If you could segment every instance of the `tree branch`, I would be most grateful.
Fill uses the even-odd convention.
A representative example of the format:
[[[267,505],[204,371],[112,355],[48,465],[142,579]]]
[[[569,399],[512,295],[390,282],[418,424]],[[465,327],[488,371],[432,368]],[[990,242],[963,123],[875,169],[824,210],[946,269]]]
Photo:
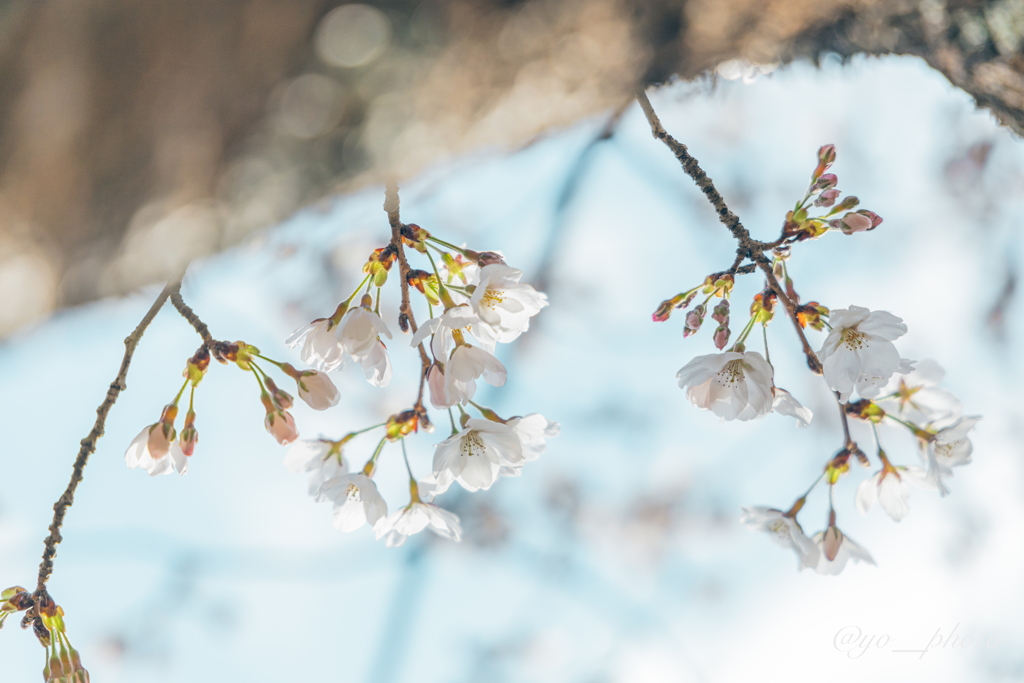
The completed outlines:
[[[190,307],[184,302],[180,292],[181,283],[177,282],[170,290],[170,300],[179,313],[191,324],[200,336],[207,347],[212,349],[215,341],[210,333],[207,325],[203,323]]]
[[[67,509],[73,505],[75,492],[84,475],[84,469],[91,454],[95,451],[97,442],[104,433],[106,418],[121,392],[127,388],[126,377],[136,348],[143,334],[169,297],[173,297],[180,286],[180,282],[166,285],[133,332],[124,341],[125,351],[118,374],[108,388],[105,398],[97,409],[97,417],[92,429],[86,438],[82,440],[79,452],[74,463],[72,477],[65,491],[54,505],[54,513],[53,520],[49,528],[50,532],[44,543],[44,551],[38,574],[37,588],[33,596],[37,609],[41,601],[47,597],[46,584],[52,572],[57,545],[62,541],[60,532]]]
[[[399,327],[406,332],[406,324],[414,335],[418,330],[410,302],[409,285],[407,279],[408,274],[411,270],[406,257],[401,231],[404,226],[400,218],[400,203],[397,182],[390,180],[386,183],[384,209],[387,213],[392,233],[391,243],[395,247],[399,263],[399,270],[401,290],[401,302],[399,312]],[[418,397],[413,409],[419,413],[423,414],[423,398],[427,373],[431,364],[431,360],[421,341],[418,347],[422,366]]]

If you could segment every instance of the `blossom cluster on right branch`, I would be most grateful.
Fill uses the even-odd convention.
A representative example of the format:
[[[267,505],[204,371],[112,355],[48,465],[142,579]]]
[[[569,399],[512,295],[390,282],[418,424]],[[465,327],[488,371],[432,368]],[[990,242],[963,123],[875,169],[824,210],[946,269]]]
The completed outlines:
[[[716,325],[711,338],[719,352],[695,357],[676,374],[679,385],[693,404],[726,420],[753,420],[772,412],[795,417],[798,427],[807,427],[813,414],[777,383],[768,348],[767,329],[780,306],[796,327],[809,368],[822,376],[838,403],[843,429],[842,447],[828,458],[818,479],[786,510],[760,506],[744,507],[740,520],[750,528],[768,533],[776,542],[797,552],[799,569],[812,568],[822,574],[837,574],[852,560],[875,564],[870,554],[838,528],[833,500],[835,486],[850,470],[851,458],[868,468],[872,460],[851,437],[849,419],[863,420],[873,426],[875,459],[879,468],[856,488],[855,504],[864,515],[876,503],[897,522],[907,514],[911,486],[947,495],[946,481],[956,467],[971,463],[972,446],[969,435],[981,417],[963,415],[961,403],[950,392],[937,386],[945,374],[934,360],[914,361],[902,357],[894,342],[908,331],[902,319],[886,311],[873,311],[857,305],[835,310],[814,301],[802,303],[791,276],[789,263],[796,246],[835,231],[848,235],[876,229],[883,219],[872,211],[857,208],[860,200],[852,196],[841,199],[837,176],[827,172],[837,157],[833,144],[821,148],[806,194],[786,216],[779,239],[757,245],[770,250],[771,260],[759,252],[750,256],[766,275],[765,287],[752,297],[747,321],[730,346],[731,298],[744,254],[742,244],[732,269],[707,276],[702,283],[663,302],[652,316],[656,322],[666,321],[674,310],[687,308],[700,297],[699,302],[685,313],[684,338],[698,333],[709,316]],[[890,422],[910,431],[919,446],[920,464],[895,464],[881,444],[876,424]],[[823,480],[830,489],[826,526],[810,537],[797,520],[811,491]],[[819,348],[815,351],[805,336],[808,328],[826,334]],[[764,353],[747,349],[750,336],[760,327]]]

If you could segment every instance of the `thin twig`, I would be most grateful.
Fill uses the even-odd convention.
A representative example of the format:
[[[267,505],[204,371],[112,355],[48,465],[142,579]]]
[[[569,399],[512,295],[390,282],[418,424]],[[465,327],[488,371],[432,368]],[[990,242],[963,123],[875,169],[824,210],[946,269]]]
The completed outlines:
[[[729,229],[738,243],[736,258],[729,272],[736,274],[753,272],[757,267],[763,271],[768,283],[786,310],[800,340],[809,368],[818,375],[822,374],[823,368],[820,360],[807,339],[797,314],[797,305],[787,294],[775,276],[771,261],[765,254],[784,242],[784,236],[772,242],[763,242],[752,239],[735,214],[731,212],[711,181],[685,147],[666,132],[643,89],[638,87],[635,91],[636,97],[650,124],[653,136],[667,145],[680,162],[684,170],[694,181],[712,204],[719,216],[720,221]],[[839,406],[846,447],[856,446],[851,437],[847,415],[838,392],[833,392]],[[748,258],[754,263],[740,267],[741,262]]]
[[[180,282],[173,286],[170,292],[170,300],[179,313],[190,323],[201,337],[204,343],[208,348],[212,348],[215,342],[206,324],[202,322],[190,307],[183,301],[180,291]]]
[[[397,183],[390,179],[386,184],[384,209],[387,213],[392,233],[391,243],[395,248],[398,256],[401,291],[401,302],[399,312],[399,327],[404,329],[402,322],[406,321],[413,334],[417,332],[417,326],[410,302],[409,285],[407,279],[408,274],[411,270],[406,257],[401,231],[404,226],[400,217],[400,202]],[[418,346],[422,367],[418,396],[414,408],[420,413],[423,408],[423,398],[427,373],[431,362],[422,342]]]
[[[106,418],[121,392],[127,388],[126,376],[139,340],[168,298],[176,292],[181,283],[167,284],[133,332],[124,340],[125,351],[118,374],[107,390],[106,397],[97,409],[97,417],[92,429],[86,438],[81,441],[80,449],[75,461],[71,479],[65,491],[54,505],[54,513],[53,520],[49,528],[50,532],[44,543],[44,551],[38,574],[37,588],[33,597],[37,607],[44,598],[48,598],[46,586],[52,572],[54,560],[57,551],[56,546],[63,540],[60,532],[66,512],[73,505],[75,492],[84,475],[84,469],[91,454],[95,451],[97,442],[104,433]]]

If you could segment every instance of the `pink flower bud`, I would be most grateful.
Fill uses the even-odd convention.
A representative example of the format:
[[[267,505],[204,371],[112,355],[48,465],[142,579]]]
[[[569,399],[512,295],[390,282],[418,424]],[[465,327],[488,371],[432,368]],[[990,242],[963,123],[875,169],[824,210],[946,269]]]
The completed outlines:
[[[835,148],[834,144],[828,144],[821,147],[818,152],[818,156],[819,162],[827,167],[834,163],[836,156]]]
[[[297,439],[298,433],[293,417],[286,411],[282,410],[268,411],[265,421],[265,426],[267,430],[281,445],[285,445]]]
[[[846,234],[850,234],[871,229],[872,225],[872,219],[859,213],[848,213],[843,217],[841,229]]]
[[[193,454],[195,446],[198,440],[198,433],[194,426],[190,426],[183,429],[180,434],[179,440],[179,444],[182,451],[186,456],[190,456]]]
[[[687,312],[685,320],[687,329],[688,328],[695,332],[700,329],[706,310],[702,304]]]
[[[294,399],[290,394],[276,387],[273,394],[273,398],[276,404],[282,409],[286,410],[290,408],[294,405]]]
[[[297,380],[299,397],[315,410],[325,410],[337,404],[340,399],[340,393],[327,374],[317,371],[305,371]]]
[[[843,535],[836,526],[832,525],[825,531],[823,539],[823,550],[826,557],[830,562],[835,559],[843,540]]]
[[[714,334],[714,342],[717,348],[720,350],[724,349],[728,341],[730,334],[729,328],[723,324],[717,328]]]
[[[714,307],[712,318],[722,325],[727,326],[728,324],[730,306],[728,300],[724,299]]]
[[[830,207],[834,204],[836,199],[841,195],[840,191],[836,189],[828,189],[821,193],[821,195],[815,200],[814,205],[820,207]]]
[[[820,176],[815,183],[815,187],[821,190],[825,190],[833,188],[837,185],[838,180],[836,174],[825,174]]]
[[[488,265],[494,264],[507,265],[502,255],[492,252],[480,252],[478,255],[477,264],[482,268]]]
[[[883,220],[880,216],[875,213],[871,211],[862,209],[857,211],[857,213],[867,217],[871,220],[871,227],[868,229],[873,229],[883,222]]]

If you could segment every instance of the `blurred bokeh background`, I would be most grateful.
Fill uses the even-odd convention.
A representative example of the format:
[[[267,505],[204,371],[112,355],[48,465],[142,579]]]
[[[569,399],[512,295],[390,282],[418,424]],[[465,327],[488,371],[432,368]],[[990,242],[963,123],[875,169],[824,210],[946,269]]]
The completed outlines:
[[[898,346],[907,358],[935,358],[949,371],[945,385],[985,419],[976,431],[974,464],[956,471],[948,499],[915,490],[909,517],[897,525],[876,509],[863,518],[852,507],[859,469],[837,486],[839,525],[872,553],[879,566],[851,565],[837,578],[795,571],[796,558],[738,524],[740,505],[787,506],[808,487],[840,442],[840,427],[825,385],[805,371],[792,330],[781,317],[769,330],[778,382],[816,412],[807,431],[776,414],[749,424],[722,423],[688,405],[673,376],[688,359],[713,349],[707,332],[683,341],[681,321],[649,322],[657,303],[731,263],[734,245],[705,200],[650,132],[637,106],[609,107],[515,151],[483,150],[432,166],[402,182],[402,216],[455,243],[500,250],[551,298],[526,335],[501,351],[509,372],[508,386],[480,394],[500,414],[539,412],[562,423],[562,433],[522,475],[470,496],[454,488],[437,501],[460,514],[467,534],[460,545],[422,534],[395,551],[376,543],[368,530],[346,536],[332,529],[329,507],[307,497],[305,477],[286,473],[283,450],[264,431],[256,387],[242,372],[215,364],[197,394],[199,444],[187,475],[150,478],[123,465],[123,448],[177,391],[182,365],[200,341],[184,321],[167,308],[147,332],[65,526],[50,590],[67,611],[70,634],[96,681],[346,681],[647,683],[771,679],[1009,681],[1024,678],[1020,530],[1024,521],[1020,402],[1018,267],[1024,145],[918,58],[862,58],[792,63],[748,84],[716,78],[676,84],[651,94],[667,130],[685,142],[756,237],[774,237],[787,208],[802,195],[819,145],[836,143],[840,186],[886,219],[877,231],[850,237],[831,235],[798,249],[790,267],[800,293],[835,308],[855,304],[893,311],[910,325]],[[159,291],[150,288],[70,309],[10,337],[0,349],[0,411],[6,428],[0,490],[0,575],[5,585],[33,581],[50,512],[122,354],[122,341]],[[190,268],[182,292],[219,338],[247,340],[278,359],[297,360],[281,343],[293,329],[327,313],[353,288],[366,255],[389,238],[381,186],[367,186],[310,208]],[[414,393],[418,361],[399,335],[391,346],[396,378],[385,391],[370,387],[354,367],[337,377],[343,403],[327,413],[294,410],[304,436],[337,436],[405,407]],[[36,681],[44,659],[32,635],[9,626],[0,636],[4,680]],[[381,487],[392,509],[405,502],[399,450],[391,446],[382,457]],[[889,641],[856,657],[835,647],[836,634],[853,627]],[[897,464],[915,464],[915,446],[898,431],[882,430],[887,450]],[[413,471],[426,475],[437,433],[409,440]],[[824,527],[827,503],[818,489],[800,517],[809,532]],[[891,651],[920,648],[954,629],[972,645],[917,654]],[[733,295],[737,312],[762,285],[749,275]],[[277,124],[294,133],[320,124],[284,115]],[[166,243],[185,249],[191,233],[167,226]],[[373,448],[370,436],[348,449],[356,463]],[[399,296],[391,281],[383,306],[393,321]],[[273,200],[255,181],[246,184],[254,202]],[[280,97],[303,97],[300,80]]]

